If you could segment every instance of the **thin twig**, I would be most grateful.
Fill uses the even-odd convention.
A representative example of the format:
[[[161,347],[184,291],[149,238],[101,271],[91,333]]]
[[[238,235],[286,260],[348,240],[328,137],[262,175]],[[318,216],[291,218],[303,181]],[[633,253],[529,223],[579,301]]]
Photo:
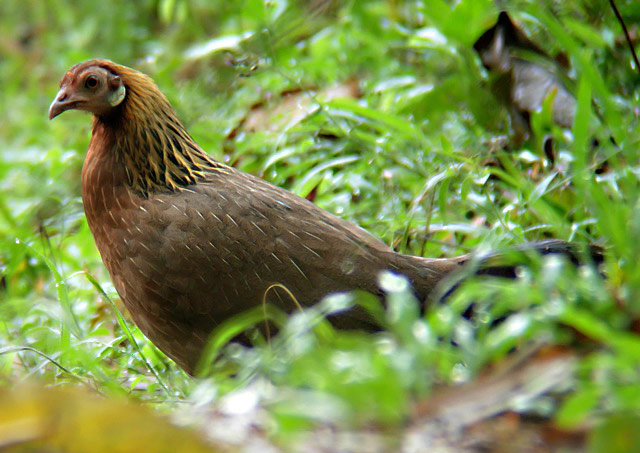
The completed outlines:
[[[637,69],[640,73],[640,62],[636,53],[625,23],[622,17],[613,0],[608,0],[613,10],[615,15],[619,22],[623,30],[626,40],[628,44],[634,60]]]
[[[60,363],[54,359],[50,356],[35,348],[28,346],[17,346],[13,347],[8,347],[0,349],[0,355],[2,355],[10,353],[14,353],[26,351],[32,352],[44,358],[64,372],[77,379],[82,381],[82,379],[66,368]]]

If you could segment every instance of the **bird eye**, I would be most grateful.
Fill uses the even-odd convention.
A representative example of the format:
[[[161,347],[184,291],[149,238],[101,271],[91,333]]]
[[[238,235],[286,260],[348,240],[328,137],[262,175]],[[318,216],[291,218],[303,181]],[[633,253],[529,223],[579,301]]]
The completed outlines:
[[[99,82],[97,78],[94,76],[89,76],[85,81],[85,87],[90,89],[94,89],[98,86]]]

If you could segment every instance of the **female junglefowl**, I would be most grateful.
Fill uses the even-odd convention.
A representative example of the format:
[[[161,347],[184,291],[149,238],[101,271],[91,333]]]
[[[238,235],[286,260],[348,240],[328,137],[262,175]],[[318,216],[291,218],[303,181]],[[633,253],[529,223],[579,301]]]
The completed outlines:
[[[290,311],[294,306],[309,306],[332,292],[361,290],[380,295],[377,278],[384,269],[407,276],[420,300],[425,302],[440,281],[467,260],[466,256],[449,259],[432,259],[398,254],[356,225],[336,217],[304,199],[263,180],[213,160],[197,144],[182,125],[169,102],[147,75],[107,60],[91,60],[75,65],[65,74],[49,112],[50,119],[71,108],[93,113],[92,137],[82,171],[82,197],[87,220],[104,263],[125,306],[144,335],[188,372],[193,373],[209,336],[215,326],[238,313],[266,302]],[[340,327],[373,328],[375,323],[363,311],[349,310],[331,320]],[[562,242],[536,244],[542,252],[565,248]]]

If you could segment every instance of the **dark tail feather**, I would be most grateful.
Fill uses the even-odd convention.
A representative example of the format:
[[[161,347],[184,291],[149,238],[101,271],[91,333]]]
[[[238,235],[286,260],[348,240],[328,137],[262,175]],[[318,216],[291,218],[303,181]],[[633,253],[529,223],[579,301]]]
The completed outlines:
[[[479,258],[470,256],[468,261],[476,261],[474,274],[500,276],[510,278],[516,278],[516,268],[527,263],[538,256],[559,255],[566,257],[575,265],[590,264],[597,266],[603,262],[603,249],[595,245],[583,245],[559,240],[547,240],[519,245],[502,252],[493,253]]]
[[[603,261],[603,249],[595,245],[584,245],[558,240],[548,240],[544,241],[522,244],[503,251],[489,253],[485,255],[470,254],[456,258],[457,262],[461,265],[460,270],[450,274],[441,281],[434,295],[436,300],[444,300],[467,278],[477,275],[485,275],[508,278],[517,278],[517,267],[532,263],[541,256],[554,255],[562,255],[575,265],[590,265],[599,266]]]

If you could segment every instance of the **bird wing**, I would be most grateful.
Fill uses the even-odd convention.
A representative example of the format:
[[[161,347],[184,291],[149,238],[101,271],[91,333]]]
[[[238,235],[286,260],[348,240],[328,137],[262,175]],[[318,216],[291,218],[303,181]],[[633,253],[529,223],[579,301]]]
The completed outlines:
[[[139,225],[143,230],[128,241],[130,250],[135,251],[130,271],[145,275],[149,286],[172,306],[173,316],[214,318],[218,320],[259,305],[264,301],[275,303],[286,311],[291,311],[296,306],[309,306],[331,292],[360,289],[376,293],[378,272],[393,265],[394,253],[383,243],[359,227],[336,217],[317,207],[313,203],[255,177],[230,168],[210,173],[207,182],[187,187],[178,192],[153,194],[141,202]],[[154,299],[141,295],[140,302]],[[285,287],[287,292],[280,291],[277,287]],[[162,279],[162,285],[153,284]]]

